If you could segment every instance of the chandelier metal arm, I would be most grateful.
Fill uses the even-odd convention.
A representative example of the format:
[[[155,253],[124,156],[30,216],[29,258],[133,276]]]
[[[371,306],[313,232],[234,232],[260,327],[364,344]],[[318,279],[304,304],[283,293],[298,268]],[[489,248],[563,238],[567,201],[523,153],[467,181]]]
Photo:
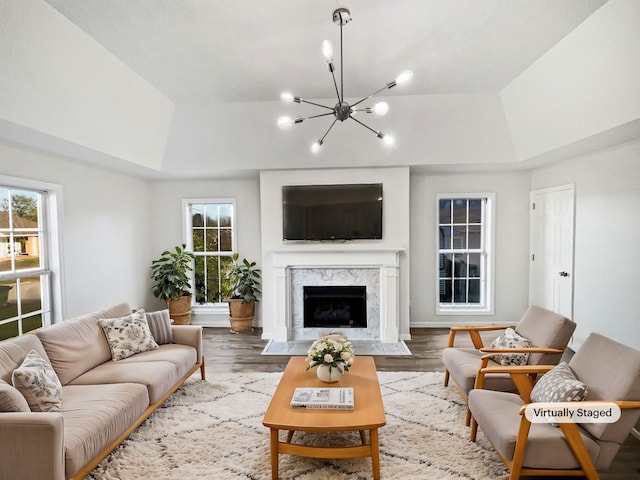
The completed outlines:
[[[310,119],[322,117],[331,115],[335,115],[333,111],[332,112],[320,114],[315,115],[304,118],[306,119]]]
[[[394,81],[387,84],[383,87],[377,90],[369,95],[365,97],[350,106],[354,107],[363,102],[380,93],[387,89],[389,89],[396,85],[395,81]]]
[[[335,75],[334,71],[332,68],[331,73],[335,89],[337,96],[339,102],[342,102],[341,95],[339,91]]]
[[[325,133],[318,142],[319,145],[323,145],[322,144],[325,138],[331,130],[336,123],[337,121],[337,117],[332,123]]]
[[[331,110],[333,113],[334,107],[332,107],[316,103],[302,99],[299,99],[300,103],[305,103],[317,106],[323,108]]]
[[[374,133],[375,133],[378,138],[382,138],[383,134],[379,131],[377,131],[360,121],[355,118],[352,116],[350,116],[350,118],[367,129]]]
[[[341,104],[344,100],[344,93],[343,74],[344,70],[343,63],[343,24],[341,21],[340,26],[340,69],[341,83],[340,94],[338,95],[338,99]]]

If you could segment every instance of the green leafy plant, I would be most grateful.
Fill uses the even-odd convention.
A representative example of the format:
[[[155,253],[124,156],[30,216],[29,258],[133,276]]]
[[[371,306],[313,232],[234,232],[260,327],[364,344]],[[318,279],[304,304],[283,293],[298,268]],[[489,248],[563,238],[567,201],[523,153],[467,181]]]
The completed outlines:
[[[256,300],[261,293],[260,287],[261,277],[261,272],[259,268],[256,268],[256,262],[249,262],[246,258],[239,262],[237,252],[232,255],[233,262],[229,266],[225,272],[226,288],[224,293],[227,298],[236,299],[242,299],[242,303],[246,304]]]
[[[194,255],[190,252],[186,250],[184,244],[181,246],[176,246],[174,251],[164,251],[159,259],[152,261],[152,279],[154,283],[152,287],[152,291],[155,296],[162,299],[177,298],[191,294],[191,276],[189,272],[192,271],[192,263],[194,259]]]

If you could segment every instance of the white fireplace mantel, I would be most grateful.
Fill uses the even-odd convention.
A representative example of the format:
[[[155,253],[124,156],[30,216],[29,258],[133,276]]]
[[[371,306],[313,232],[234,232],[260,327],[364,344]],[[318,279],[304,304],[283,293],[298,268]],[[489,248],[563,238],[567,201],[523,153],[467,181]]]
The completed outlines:
[[[399,280],[400,254],[405,250],[400,248],[383,248],[379,249],[367,248],[347,248],[341,249],[331,248],[319,249],[280,250],[271,252],[273,269],[273,283],[275,287],[274,324],[274,341],[287,341],[291,339],[292,325],[292,313],[291,270],[297,268],[377,268],[380,273],[380,326],[379,339],[383,342],[399,342]]]

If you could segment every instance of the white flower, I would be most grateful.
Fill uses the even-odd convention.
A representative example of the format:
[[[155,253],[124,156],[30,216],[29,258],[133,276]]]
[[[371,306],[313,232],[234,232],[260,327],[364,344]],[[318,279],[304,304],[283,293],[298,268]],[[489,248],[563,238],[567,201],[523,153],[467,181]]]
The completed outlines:
[[[324,362],[327,363],[332,363],[334,360],[332,355],[330,354],[325,354],[324,357]]]
[[[340,355],[341,359],[346,362],[350,360],[352,356],[350,352],[346,351],[342,351]]]

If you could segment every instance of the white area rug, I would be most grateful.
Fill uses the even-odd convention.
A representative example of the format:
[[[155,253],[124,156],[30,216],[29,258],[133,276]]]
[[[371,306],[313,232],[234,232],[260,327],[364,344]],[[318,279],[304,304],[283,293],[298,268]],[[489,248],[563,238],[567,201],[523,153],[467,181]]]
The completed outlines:
[[[210,380],[202,383],[195,375],[86,478],[93,480],[112,480],[165,479],[270,480],[269,430],[260,423],[281,375],[276,373],[228,374],[218,375],[209,367]],[[480,432],[477,444],[468,440],[469,430],[464,424],[464,405],[453,387],[442,387],[442,373],[410,372],[378,372],[388,424],[380,429],[381,475],[383,479],[405,480],[410,479],[507,479],[507,472],[494,450]],[[371,459],[326,460],[280,455],[280,478],[291,480],[362,480],[372,478]],[[344,442],[359,442],[359,434],[339,434]],[[317,444],[324,440],[319,434],[304,434],[304,439]]]
[[[382,342],[374,340],[349,340],[352,344],[354,352],[358,355],[365,355],[369,356],[384,355],[392,356],[399,355],[413,355],[404,341],[394,342]],[[263,350],[262,355],[301,355],[306,356],[313,340],[294,340],[286,342],[278,342],[270,340]]]

